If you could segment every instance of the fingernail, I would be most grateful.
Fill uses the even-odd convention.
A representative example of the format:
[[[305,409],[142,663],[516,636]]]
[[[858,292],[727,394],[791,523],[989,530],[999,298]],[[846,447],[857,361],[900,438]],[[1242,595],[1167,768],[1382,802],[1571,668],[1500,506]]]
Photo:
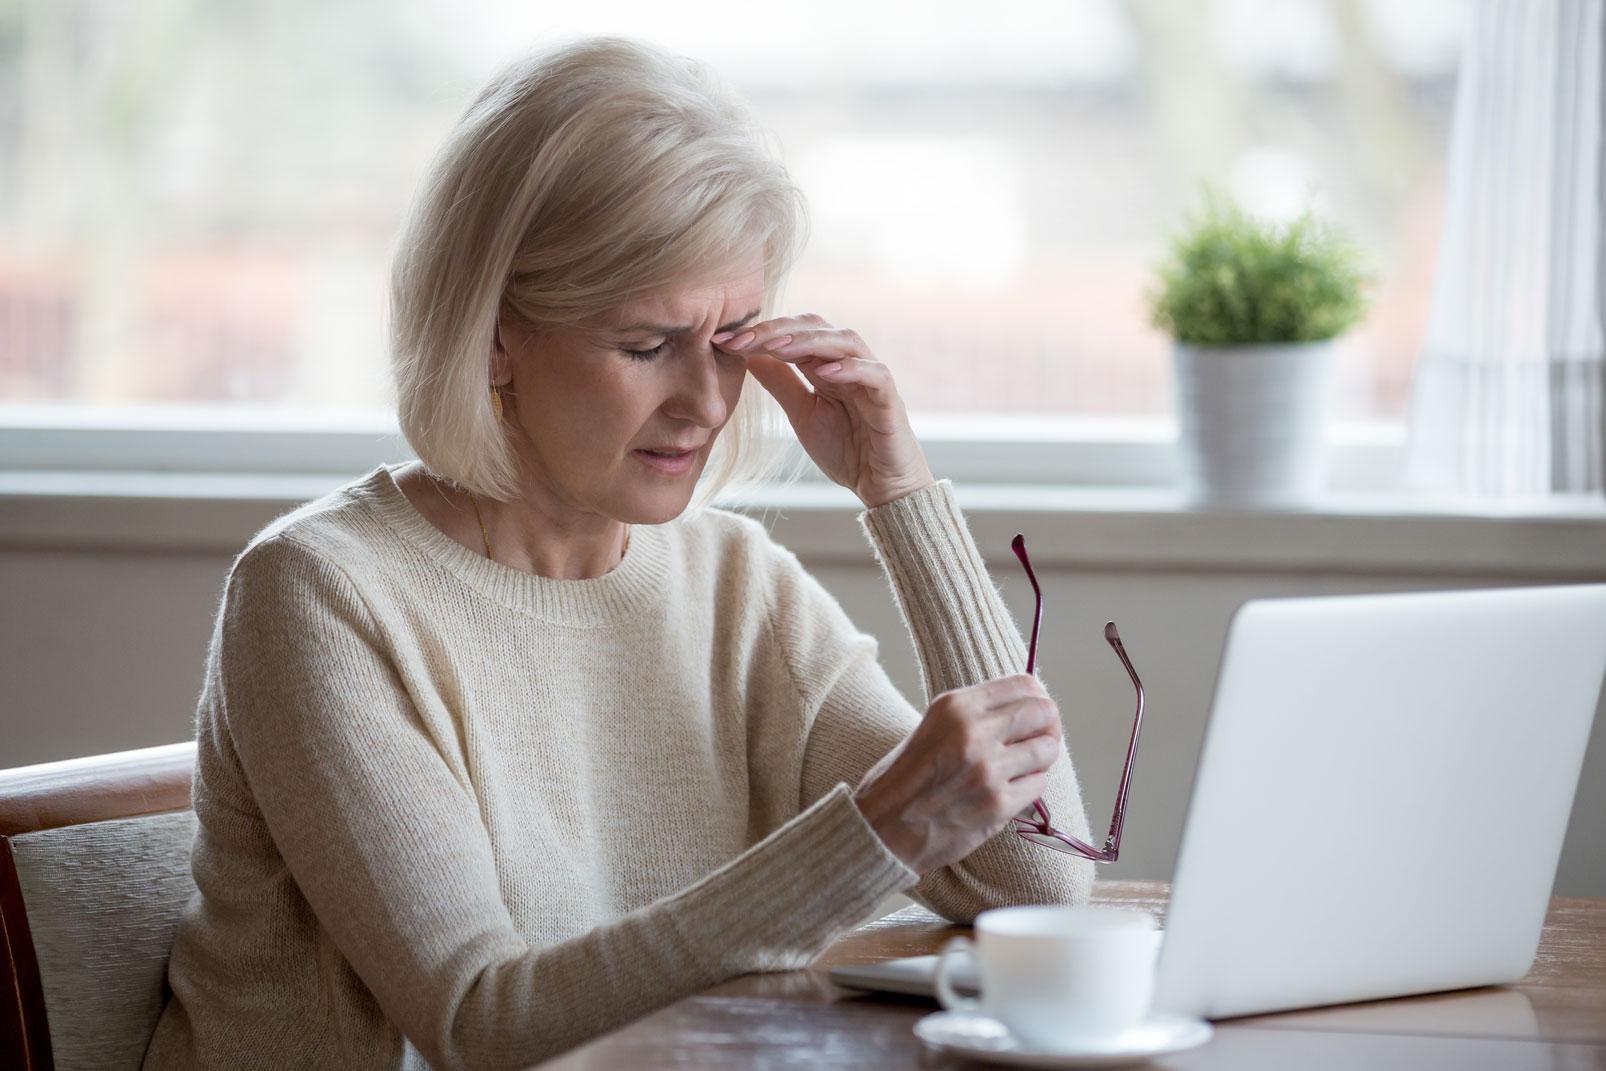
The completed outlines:
[[[832,362],[832,363],[822,366],[817,369],[818,374],[827,375],[835,374],[841,370],[843,366],[841,362]]]
[[[735,332],[731,331],[723,331],[712,336],[711,341],[715,343],[722,343],[728,340],[734,336]]]
[[[783,335],[770,340],[765,344],[765,348],[771,350],[775,350],[783,347],[792,341],[792,335]]]
[[[751,331],[747,331],[729,343],[729,348],[740,350],[744,348],[752,342],[756,336],[756,332]]]

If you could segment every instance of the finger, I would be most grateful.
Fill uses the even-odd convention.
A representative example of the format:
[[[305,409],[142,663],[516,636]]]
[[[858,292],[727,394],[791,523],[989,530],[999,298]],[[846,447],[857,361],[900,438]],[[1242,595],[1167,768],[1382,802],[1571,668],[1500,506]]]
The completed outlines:
[[[790,365],[762,354],[756,354],[747,360],[747,369],[766,391],[773,395],[795,428],[806,421],[810,406],[814,403],[814,395],[809,385]]]
[[[1052,701],[1036,697],[1029,697],[1007,707],[995,708],[990,714],[1007,718],[1002,734],[1002,740],[1006,746],[1024,740],[1044,735],[1055,735],[1054,730],[1059,721],[1057,706]]]
[[[773,345],[789,340],[794,333],[801,333],[815,330],[826,322],[811,313],[796,317],[779,317],[757,323],[723,338],[719,335],[711,336],[711,341],[729,351],[743,353],[761,352]]]
[[[1007,705],[1020,699],[1035,696],[1047,697],[1047,693],[1039,679],[1034,675],[1020,673],[992,679],[976,686],[981,692],[984,709]]]
[[[1012,734],[1009,742],[1038,735],[1051,735],[1057,738],[1063,734],[1063,714],[1056,701],[1051,698],[1044,698],[1037,701],[1041,712],[1041,721],[1035,719],[1023,723],[1018,731]],[[1030,700],[1021,701],[1030,704]]]
[[[838,388],[856,387],[863,390],[867,398],[878,407],[890,407],[898,400],[890,370],[884,363],[860,358],[844,358],[840,360],[826,360],[820,365],[802,365],[802,370],[817,387],[825,383]]]
[[[812,357],[836,359],[873,357],[858,333],[850,329],[829,327],[825,328],[800,328],[791,332],[789,341],[774,340],[768,348],[769,352],[783,359],[794,361],[806,360]]]
[[[999,767],[1007,779],[1012,781],[1027,774],[1046,771],[1059,758],[1060,748],[1058,739],[1045,736],[1038,736],[1007,747],[999,763]]]
[[[832,326],[824,318],[812,313],[803,313],[792,316],[779,316],[715,334],[711,337],[711,341],[721,344],[740,340],[743,333],[752,332],[757,336],[770,337],[791,333],[795,331],[808,330]]]
[[[1009,802],[1019,801],[1019,805],[1014,810],[1027,806],[1034,800],[1040,797],[1047,786],[1047,772],[1031,772],[1009,782],[1007,790],[1007,798]]]

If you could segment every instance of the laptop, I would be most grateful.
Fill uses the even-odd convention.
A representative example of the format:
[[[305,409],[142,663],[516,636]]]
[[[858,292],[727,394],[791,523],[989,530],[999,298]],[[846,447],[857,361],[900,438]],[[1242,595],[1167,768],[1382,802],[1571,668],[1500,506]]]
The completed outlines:
[[[1533,964],[1606,667],[1606,583],[1434,592],[1250,600],[1232,617],[1184,825],[1157,966],[1156,1010],[1213,1019],[1518,981]],[[935,955],[831,970],[831,980],[847,987],[930,995]],[[1142,807],[1140,746],[1131,806]],[[956,988],[976,988],[973,970],[956,972]]]

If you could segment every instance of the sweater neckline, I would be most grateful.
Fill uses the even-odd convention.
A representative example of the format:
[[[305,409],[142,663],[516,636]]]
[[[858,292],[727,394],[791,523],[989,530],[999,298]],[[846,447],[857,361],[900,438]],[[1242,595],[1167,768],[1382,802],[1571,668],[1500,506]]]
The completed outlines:
[[[668,537],[664,525],[632,524],[629,546],[621,562],[603,576],[584,579],[559,579],[526,572],[470,550],[439,529],[412,504],[395,480],[393,471],[408,462],[380,465],[357,485],[359,494],[384,522],[441,566],[484,595],[508,607],[552,621],[581,626],[603,623],[642,609],[662,594],[669,567]]]

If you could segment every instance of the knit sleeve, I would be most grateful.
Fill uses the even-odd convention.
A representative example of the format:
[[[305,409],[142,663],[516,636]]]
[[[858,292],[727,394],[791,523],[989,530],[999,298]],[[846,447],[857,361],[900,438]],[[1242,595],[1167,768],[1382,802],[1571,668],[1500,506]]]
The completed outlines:
[[[384,627],[341,567],[285,536],[257,544],[238,559],[228,581],[218,641],[222,710],[227,733],[276,848],[319,923],[391,1021],[437,1069],[525,1067],[737,973],[802,967],[844,930],[862,921],[882,898],[911,885],[916,875],[883,846],[844,788],[826,793],[754,846],[690,886],[570,940],[535,948],[516,931],[504,901],[472,785],[463,782],[427,733],[389,649]]]
[[[836,599],[785,551],[780,616],[799,679],[814,691],[803,778],[805,804],[841,782],[856,786],[872,765],[917,727],[929,698],[942,692],[1025,671],[1025,645],[981,559],[946,479],[860,514],[858,518],[885,572],[913,642],[928,693],[918,710],[891,683],[877,657],[878,641],[858,631]],[[968,922],[982,910],[1015,904],[1085,902],[1090,895],[1095,863],[1025,842],[1007,828],[957,863],[926,872],[909,896],[952,921]],[[1087,841],[1090,837],[1072,756],[1062,741],[1060,758],[1050,767],[1042,796],[1057,826]]]

